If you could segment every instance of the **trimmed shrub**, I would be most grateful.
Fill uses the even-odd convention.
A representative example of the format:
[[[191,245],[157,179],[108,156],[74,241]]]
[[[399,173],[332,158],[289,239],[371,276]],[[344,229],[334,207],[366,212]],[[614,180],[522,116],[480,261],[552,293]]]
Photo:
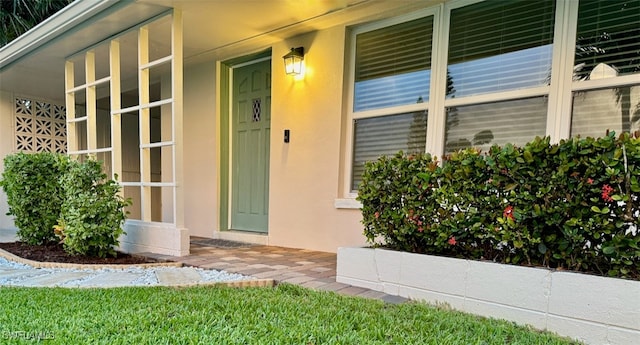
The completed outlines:
[[[118,244],[118,238],[124,233],[122,226],[126,218],[125,207],[131,203],[119,196],[120,186],[113,180],[107,179],[100,163],[92,159],[88,159],[83,162],[72,161],[67,171],[61,179],[61,184],[64,194],[60,218],[56,231],[64,244],[65,251],[74,254],[104,257],[108,255],[115,256],[115,248]]]
[[[435,224],[427,218],[428,213],[438,208],[433,192],[431,175],[436,176],[440,169],[436,163],[429,154],[417,154],[406,156],[400,153],[392,157],[383,156],[377,161],[367,162],[363,175],[363,180],[359,187],[359,199],[363,204],[362,211],[365,228],[364,234],[371,243],[378,240],[395,249],[414,252],[436,251],[437,247],[432,244],[428,235]]]
[[[9,208],[8,215],[14,216],[14,223],[18,229],[17,234],[20,241],[33,245],[45,244],[57,240],[52,229],[59,217],[63,198],[63,191],[58,181],[65,172],[70,159],[66,155],[44,152],[32,154],[18,153],[4,157],[4,170],[0,184],[6,194]]]
[[[510,145],[494,146],[484,155],[475,149],[466,149],[445,157],[441,166],[429,155],[404,155],[400,153],[393,157],[383,157],[366,165],[357,200],[362,202],[364,233],[370,243],[398,250],[475,259],[484,259],[505,263],[534,265],[588,272],[618,277],[640,278],[640,232],[638,226],[640,187],[640,140],[626,133],[616,138],[613,132],[602,138],[568,139],[552,145],[547,138],[537,138],[523,147]]]

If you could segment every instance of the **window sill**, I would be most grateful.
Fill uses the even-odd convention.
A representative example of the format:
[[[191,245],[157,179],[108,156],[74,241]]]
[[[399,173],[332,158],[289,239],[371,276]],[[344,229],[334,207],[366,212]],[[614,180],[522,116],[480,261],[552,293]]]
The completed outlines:
[[[352,198],[343,198],[339,199],[335,199],[334,203],[334,207],[337,209],[360,209],[362,208],[362,204],[358,201]]]

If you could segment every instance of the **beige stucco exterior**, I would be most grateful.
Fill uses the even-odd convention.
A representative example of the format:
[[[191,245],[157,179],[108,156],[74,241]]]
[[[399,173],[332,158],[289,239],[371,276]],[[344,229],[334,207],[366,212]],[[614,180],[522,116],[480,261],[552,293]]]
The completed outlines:
[[[13,143],[14,133],[13,124],[14,120],[13,111],[13,94],[9,92],[0,90],[0,157],[4,157],[13,151]],[[0,229],[14,229],[15,227],[11,218],[5,215],[8,211],[8,206],[6,200],[6,196],[3,191],[0,195]],[[5,170],[3,163],[0,167],[0,173]]]
[[[188,252],[169,245],[186,235],[230,239],[282,246],[335,252],[339,246],[355,246],[364,244],[360,222],[360,214],[357,208],[345,209],[336,208],[335,201],[343,196],[341,188],[344,171],[341,166],[344,147],[345,51],[347,32],[346,21],[355,22],[380,15],[373,8],[366,8],[358,16],[342,16],[336,21],[340,24],[265,44],[263,37],[218,50],[212,57],[193,63],[185,62],[184,73],[184,133],[184,183],[178,186],[184,193],[184,208],[178,211],[184,214],[184,228],[177,232],[162,226],[132,220],[125,227],[129,233],[121,249],[128,251],[156,251],[181,255]],[[228,212],[221,200],[226,183],[220,179],[222,169],[229,169],[227,163],[220,160],[220,151],[228,149],[228,144],[221,141],[221,118],[229,116],[221,107],[221,82],[219,74],[222,63],[267,49],[272,53],[272,107],[269,185],[269,217],[267,234],[226,231],[220,220],[227,218],[221,213]],[[4,83],[0,99],[1,120],[0,157],[14,152],[14,105],[16,94]],[[281,57],[292,46],[305,46],[305,74],[301,79],[285,75]],[[1,199],[0,229],[14,228],[11,217],[5,215],[7,208],[6,201]],[[124,151],[124,175],[136,169],[127,167],[132,162],[131,153]],[[283,132],[287,128],[291,133],[291,143],[283,143]],[[138,131],[122,129],[123,140],[129,138]],[[61,88],[58,99],[51,100],[59,104],[64,104],[64,94]],[[163,160],[162,179],[169,169]],[[139,218],[139,208],[133,207],[132,215]],[[168,87],[163,81],[161,89],[164,94]],[[133,201],[141,199],[134,192]]]
[[[151,222],[131,221],[127,224],[129,234],[122,249],[129,251],[152,251],[176,255],[188,255],[189,235],[333,252],[342,246],[360,246],[365,244],[358,205],[349,189],[354,116],[351,102],[352,30],[371,30],[370,24],[389,26],[422,16],[434,15],[433,62],[440,67],[433,71],[425,150],[439,157],[444,151],[447,107],[494,103],[524,98],[547,97],[546,134],[554,141],[571,136],[571,93],[630,86],[630,102],[635,105],[639,101],[637,73],[618,77],[611,73],[583,84],[572,83],[571,51],[578,2],[557,2],[555,23],[561,28],[554,37],[559,44],[553,55],[553,69],[558,70],[548,84],[529,88],[447,99],[445,93],[448,15],[452,9],[473,4],[477,0],[402,0],[396,1],[358,0],[302,2],[211,1],[135,0],[130,2],[81,0],[74,2],[58,16],[27,33],[13,43],[0,49],[0,159],[15,150],[14,115],[15,97],[24,95],[56,104],[65,104],[65,62],[74,59],[81,67],[86,52],[99,45],[122,46],[123,54],[104,55],[102,60],[122,62],[121,88],[113,93],[137,99],[135,71],[143,70],[136,61],[139,49],[149,52],[171,51],[163,62],[172,61],[171,66],[152,85],[167,102],[154,110],[153,131],[170,144],[162,148],[162,161],[155,160],[149,181],[140,181],[142,162],[135,146],[140,142],[135,118],[123,120],[121,153],[122,176],[144,189],[143,182],[167,182],[169,186],[158,187],[146,198],[154,200],[147,213],[152,213]],[[247,64],[255,57],[271,57],[271,109],[269,165],[268,233],[228,231],[229,205],[229,127],[229,75],[237,63]],[[300,77],[285,76],[282,56],[295,47],[304,47],[305,73]],[[158,39],[135,46],[138,29],[172,16],[174,24],[159,24]],[[0,194],[0,229],[13,228],[4,196]],[[418,102],[393,108],[395,114],[426,110]],[[291,140],[286,144],[283,139],[285,129],[290,131]],[[596,117],[585,117],[583,123],[596,124]],[[132,215],[141,219],[142,209],[140,205]],[[143,204],[139,193],[133,195],[133,201]],[[165,153],[173,149],[177,153],[166,160]],[[356,116],[370,117],[388,115],[379,113]]]
[[[270,244],[285,246],[299,246],[316,250],[335,251],[338,246],[363,244],[359,210],[335,209],[334,202],[339,196],[342,178],[340,166],[342,121],[344,94],[344,57],[346,31],[344,25],[328,29],[300,36],[288,41],[288,45],[310,47],[305,57],[307,72],[302,80],[278,77],[284,74],[282,63],[274,58],[273,105],[270,196]],[[285,145],[282,138],[284,129],[291,129],[291,142]],[[287,44],[274,45],[273,51],[286,51]]]
[[[344,91],[343,68],[346,26],[337,26],[328,29],[297,36],[284,42],[270,46],[272,53],[272,105],[269,197],[269,235],[244,234],[237,232],[230,234],[219,231],[220,199],[219,169],[228,169],[219,161],[219,150],[227,146],[219,140],[219,117],[228,115],[222,113],[216,101],[217,89],[216,60],[185,67],[185,181],[186,202],[185,207],[185,224],[191,235],[218,238],[230,238],[273,245],[335,252],[339,246],[364,244],[360,223],[360,212],[356,209],[337,209],[334,205],[336,199],[340,198],[342,133]],[[288,50],[290,45],[309,47],[305,55],[306,72],[303,78],[298,79],[286,76],[280,55]],[[284,143],[283,135],[285,128],[291,131],[291,143]]]

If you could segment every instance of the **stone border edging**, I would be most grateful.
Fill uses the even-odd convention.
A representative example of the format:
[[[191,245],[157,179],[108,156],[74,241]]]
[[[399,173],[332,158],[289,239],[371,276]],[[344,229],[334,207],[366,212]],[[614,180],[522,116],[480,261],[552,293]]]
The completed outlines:
[[[276,287],[276,282],[272,279],[257,279],[255,280],[248,280],[224,282],[215,281],[207,282],[200,282],[176,284],[160,284],[147,286],[143,285],[127,286],[66,286],[60,288],[73,289],[85,289],[89,288],[110,289],[128,287],[136,288],[141,287],[157,287],[180,288],[186,288],[202,286],[215,287],[245,288]]]
[[[42,262],[25,259],[4,250],[0,248],[0,257],[19,263],[31,266],[35,268],[51,268],[74,269],[91,269],[95,270],[104,269],[126,269],[136,267],[143,268],[166,267],[183,267],[183,264],[179,262],[163,262],[139,264],[78,264],[70,263],[48,262]]]
[[[228,282],[201,282],[181,284],[169,285],[158,285],[161,286],[177,288],[184,288],[200,286],[204,286],[219,287],[221,286],[235,288],[242,288],[265,287],[274,287],[276,284],[273,279],[257,279],[253,280],[232,281]]]

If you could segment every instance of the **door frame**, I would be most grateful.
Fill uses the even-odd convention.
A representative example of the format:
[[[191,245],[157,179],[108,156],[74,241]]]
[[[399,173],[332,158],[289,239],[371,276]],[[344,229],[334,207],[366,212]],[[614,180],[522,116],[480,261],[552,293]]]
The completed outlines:
[[[219,222],[218,227],[220,232],[232,230],[230,227],[231,217],[231,195],[232,169],[231,158],[232,146],[231,127],[232,105],[233,69],[259,62],[268,60],[272,60],[272,50],[269,48],[260,52],[220,62],[218,65],[219,99],[218,97],[219,111],[217,133],[219,138],[218,143],[219,164],[218,173],[218,200]],[[268,235],[268,231],[260,235],[263,236]],[[258,234],[260,233],[248,232],[246,234]]]

